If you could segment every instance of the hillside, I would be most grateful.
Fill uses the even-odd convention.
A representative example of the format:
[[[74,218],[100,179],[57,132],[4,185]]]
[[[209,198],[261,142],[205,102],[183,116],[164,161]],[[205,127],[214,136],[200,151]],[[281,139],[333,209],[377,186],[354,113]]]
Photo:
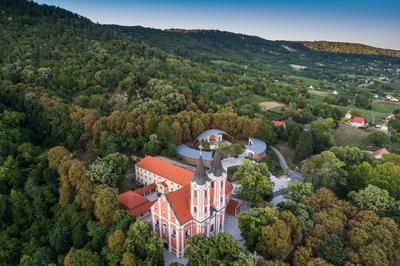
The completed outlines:
[[[380,55],[394,57],[400,57],[400,50],[395,50],[379,48],[366,45],[357,43],[338,42],[320,41],[306,41],[302,42],[305,46],[311,49],[319,51],[333,52],[338,53],[364,54],[371,55]]]

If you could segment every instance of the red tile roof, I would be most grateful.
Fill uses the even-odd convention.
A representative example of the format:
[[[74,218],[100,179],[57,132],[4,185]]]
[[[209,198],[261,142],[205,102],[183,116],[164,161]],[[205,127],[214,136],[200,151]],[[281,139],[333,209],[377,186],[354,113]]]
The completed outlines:
[[[133,191],[128,191],[118,195],[118,201],[124,208],[128,209],[132,209],[149,201],[144,197]]]
[[[386,148],[382,148],[372,153],[372,156],[375,157],[386,154],[389,154],[389,152]]]
[[[146,157],[137,163],[136,166],[142,168],[158,175],[182,186],[184,186],[190,183],[191,178],[194,174],[193,172],[177,166],[155,157],[150,156],[146,156]]]
[[[187,185],[175,191],[169,193],[165,195],[174,213],[181,224],[184,224],[193,218],[190,212],[190,193],[191,195],[190,185]]]
[[[175,191],[169,193],[165,195],[174,213],[181,224],[184,224],[193,218],[190,211],[190,196],[191,192],[190,188],[190,184]],[[231,193],[233,189],[233,185],[227,181],[226,184],[225,191],[227,194]],[[214,189],[210,187],[210,203],[211,207],[214,207],[213,203],[214,193]]]
[[[281,121],[272,120],[272,124],[277,127],[284,126],[285,126],[285,122]]]
[[[365,122],[365,119],[364,118],[359,116],[356,116],[352,118],[351,121],[353,123],[359,123],[361,124]]]
[[[154,202],[153,202],[148,201],[143,204],[134,208],[135,209],[128,210],[129,213],[135,217],[138,217],[146,213],[150,212],[150,208]]]
[[[140,195],[144,196],[146,193],[156,189],[156,185],[157,184],[154,183],[150,184],[141,188],[139,188],[133,191]]]

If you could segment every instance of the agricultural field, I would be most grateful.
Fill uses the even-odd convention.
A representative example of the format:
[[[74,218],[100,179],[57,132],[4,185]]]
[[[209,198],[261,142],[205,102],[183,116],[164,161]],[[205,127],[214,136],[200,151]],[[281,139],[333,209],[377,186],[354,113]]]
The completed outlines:
[[[355,146],[359,146],[367,137],[367,136],[371,133],[364,130],[342,124],[335,130],[334,134],[334,138],[337,146],[348,146],[346,145]]]
[[[267,111],[273,109],[279,108],[286,107],[286,105],[282,103],[271,101],[266,101],[258,103],[262,111]]]

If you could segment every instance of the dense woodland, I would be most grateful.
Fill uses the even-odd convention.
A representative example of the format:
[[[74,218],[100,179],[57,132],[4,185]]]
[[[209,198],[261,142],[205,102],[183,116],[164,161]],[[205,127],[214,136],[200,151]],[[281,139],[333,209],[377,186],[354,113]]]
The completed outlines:
[[[363,88],[357,96],[331,97],[322,103],[314,103],[309,90],[303,83],[275,82],[291,75],[306,78],[318,77],[322,82],[337,82],[344,72],[380,75],[387,65],[400,66],[399,59],[379,56],[333,54],[313,51],[299,43],[267,41],[259,38],[216,31],[163,31],[134,27],[125,27],[96,24],[81,16],[62,9],[20,0],[0,1],[0,265],[160,265],[164,263],[162,241],[152,234],[149,224],[133,218],[118,206],[117,199],[125,174],[134,165],[129,155],[163,155],[175,158],[175,145],[192,141],[201,132],[210,128],[220,128],[241,139],[255,135],[270,144],[285,142],[296,154],[294,159],[307,179],[306,183],[293,183],[285,193],[288,201],[274,209],[265,203],[271,200],[273,185],[269,177],[270,160],[255,166],[248,160],[229,178],[243,186],[238,196],[252,205],[252,209],[239,215],[239,226],[245,241],[246,250],[227,233],[208,239],[200,235],[193,238],[186,255],[191,265],[398,265],[399,245],[400,157],[394,154],[375,162],[367,152],[355,147],[336,147],[334,133],[344,112],[340,107],[352,101],[361,108],[369,109],[371,92]],[[263,113],[258,105],[245,99],[252,96],[263,97],[285,103],[289,106],[279,118],[288,120],[286,128],[272,127],[270,114]],[[400,119],[391,122],[392,136],[370,134],[369,143],[378,146],[399,144]],[[310,66],[300,74],[287,65],[294,62]],[[397,91],[394,87],[379,85],[375,89]],[[320,89],[330,90],[334,88],[323,84]],[[373,64],[376,68],[365,70],[367,64]],[[396,78],[395,73],[385,72],[390,78]],[[296,113],[297,106],[303,108],[302,114]],[[283,46],[297,49],[293,53]],[[304,124],[309,124],[309,130],[304,130]],[[317,67],[318,61],[326,67]],[[253,251],[260,255],[254,259]],[[352,88],[339,87],[344,91]]]
[[[303,42],[306,46],[312,49],[320,51],[338,52],[343,53],[363,54],[378,55],[391,56],[396,57],[400,57],[400,52],[395,50],[377,48],[366,45],[353,43],[334,42],[320,41],[315,41],[313,42]]]

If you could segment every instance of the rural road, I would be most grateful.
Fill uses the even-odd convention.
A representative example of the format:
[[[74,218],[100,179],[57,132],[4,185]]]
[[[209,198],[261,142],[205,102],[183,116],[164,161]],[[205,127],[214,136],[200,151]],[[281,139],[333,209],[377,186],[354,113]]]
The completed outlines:
[[[290,169],[284,157],[280,151],[276,148],[274,146],[270,146],[272,150],[277,156],[279,160],[280,165],[283,170],[287,172],[288,178],[289,176],[292,180],[296,180],[302,182],[303,182],[305,178],[299,173],[295,171]]]

